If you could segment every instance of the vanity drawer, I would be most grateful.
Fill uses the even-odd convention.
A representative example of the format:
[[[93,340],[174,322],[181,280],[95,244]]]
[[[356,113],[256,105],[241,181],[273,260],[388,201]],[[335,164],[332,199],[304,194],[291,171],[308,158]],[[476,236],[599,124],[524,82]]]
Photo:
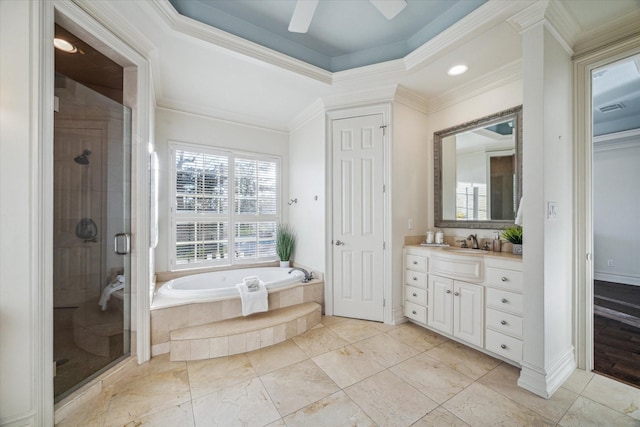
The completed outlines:
[[[411,286],[405,285],[404,290],[405,288],[405,300],[419,305],[426,306],[427,304],[427,291],[423,289],[418,288]]]
[[[517,271],[494,267],[487,267],[487,284],[491,286],[492,285],[517,292],[522,292],[523,275],[521,271]]]
[[[409,318],[415,320],[424,324],[426,324],[427,313],[426,312],[426,307],[421,306],[407,301],[404,301],[404,315]]]
[[[486,311],[486,326],[499,332],[508,334],[518,338],[522,338],[522,317],[510,314],[500,311],[488,308]]]
[[[426,274],[413,271],[409,270],[405,270],[405,285],[408,285],[422,289],[427,289],[427,276]]]
[[[407,269],[419,272],[427,273],[427,257],[423,256],[407,254],[405,260]]]
[[[522,295],[511,292],[501,290],[487,287],[486,290],[486,306],[488,307],[518,315],[522,315],[523,311],[523,300]]]
[[[522,360],[522,341],[518,339],[487,329],[486,334],[485,348],[490,351],[513,361],[520,363]]]

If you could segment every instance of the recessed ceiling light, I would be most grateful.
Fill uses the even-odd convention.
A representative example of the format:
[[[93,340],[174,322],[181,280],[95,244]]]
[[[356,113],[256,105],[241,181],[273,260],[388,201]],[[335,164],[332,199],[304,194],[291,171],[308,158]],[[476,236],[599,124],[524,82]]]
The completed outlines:
[[[464,73],[468,70],[468,66],[464,65],[455,65],[448,70],[448,75],[454,76],[463,74]]]
[[[63,39],[59,38],[54,38],[54,47],[64,52],[69,53],[75,53],[78,51],[77,47],[73,44]]]

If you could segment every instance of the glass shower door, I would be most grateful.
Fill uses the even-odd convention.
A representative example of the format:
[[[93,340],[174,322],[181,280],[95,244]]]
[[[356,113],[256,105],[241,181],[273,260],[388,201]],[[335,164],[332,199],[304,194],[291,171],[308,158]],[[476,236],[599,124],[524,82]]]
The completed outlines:
[[[55,114],[54,139],[54,356],[56,363],[56,376],[54,380],[55,398],[58,401],[130,353],[130,257],[129,253],[131,165],[131,111],[119,103],[60,74],[56,74],[56,95],[59,106]]]

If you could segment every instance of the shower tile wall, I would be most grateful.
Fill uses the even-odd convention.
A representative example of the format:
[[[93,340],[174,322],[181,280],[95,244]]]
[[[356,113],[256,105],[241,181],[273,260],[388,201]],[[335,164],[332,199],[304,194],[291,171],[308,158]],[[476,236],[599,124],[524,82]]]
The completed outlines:
[[[108,253],[104,248],[105,239],[112,239],[119,219],[121,225],[123,214],[121,187],[117,188],[118,193],[109,198],[108,175],[114,176],[118,171],[105,172],[109,144],[122,145],[122,113],[103,103],[99,95],[90,100],[91,94],[80,97],[75,94],[78,87],[75,83],[65,79],[62,87],[56,88],[56,94],[61,100],[61,110],[56,114],[54,154],[55,163],[54,172],[54,307],[77,307],[86,301],[99,298],[102,289],[112,277],[121,261]],[[76,236],[76,228],[83,218],[89,218],[95,222],[97,230],[96,242]],[[91,154],[87,156],[89,163],[84,165],[73,160],[85,150],[89,150]],[[122,161],[110,163],[118,166],[121,175]],[[87,109],[84,102],[89,102],[94,105]],[[106,222],[109,213],[115,216]]]

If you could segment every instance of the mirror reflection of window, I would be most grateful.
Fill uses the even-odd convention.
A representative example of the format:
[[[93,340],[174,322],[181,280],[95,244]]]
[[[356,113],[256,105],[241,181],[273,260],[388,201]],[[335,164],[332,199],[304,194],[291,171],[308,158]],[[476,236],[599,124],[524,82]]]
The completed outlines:
[[[513,118],[502,122],[448,136],[442,140],[442,148],[443,168],[442,172],[443,198],[443,219],[459,221],[510,220],[515,219],[515,196],[516,178],[515,143]]]

